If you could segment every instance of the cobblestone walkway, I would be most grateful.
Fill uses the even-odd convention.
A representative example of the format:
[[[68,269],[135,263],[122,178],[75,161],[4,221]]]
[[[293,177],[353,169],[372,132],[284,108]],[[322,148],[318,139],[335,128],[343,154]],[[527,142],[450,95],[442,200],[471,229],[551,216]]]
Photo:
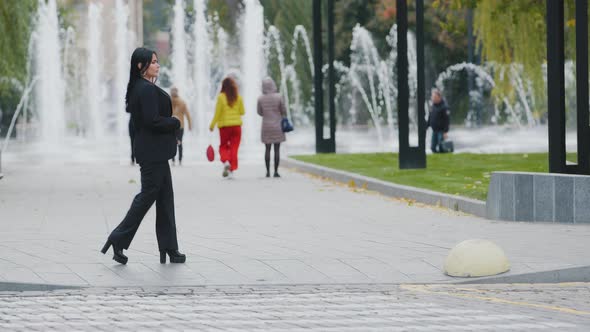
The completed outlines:
[[[444,285],[444,291],[437,286],[420,286],[372,285],[328,285],[321,286],[239,286],[178,288],[100,288],[43,292],[0,293],[0,330],[20,331],[73,330],[145,330],[254,331],[258,330],[379,331],[586,331],[590,328],[590,312],[576,309],[579,299],[590,297],[588,285],[569,287],[552,285],[534,286],[519,286],[523,289],[536,290],[535,303],[528,303],[524,297],[518,302],[493,297],[500,289],[505,291],[506,287],[496,285],[491,289],[478,285],[479,292],[487,292],[486,299],[474,296],[464,289]],[[568,294],[572,308],[553,306],[546,301]]]

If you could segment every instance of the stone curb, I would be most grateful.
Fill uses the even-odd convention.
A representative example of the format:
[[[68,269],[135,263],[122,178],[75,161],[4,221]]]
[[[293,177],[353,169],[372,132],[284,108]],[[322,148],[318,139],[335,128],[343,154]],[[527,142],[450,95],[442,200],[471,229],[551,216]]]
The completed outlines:
[[[580,267],[576,267],[554,270],[512,275],[502,275],[475,279],[456,283],[459,284],[505,284],[528,283],[555,283],[590,282],[590,266],[584,266]]]
[[[486,202],[454,195],[447,194],[388,182],[344,171],[329,168],[295,160],[291,158],[285,158],[280,162],[287,167],[299,170],[319,176],[329,178],[339,182],[348,183],[352,180],[359,186],[392,197],[410,199],[422,203],[430,205],[441,206],[452,210],[466,213],[481,217],[486,219]]]
[[[34,291],[48,291],[66,289],[81,289],[85,287],[82,287],[65,285],[49,284],[37,284],[29,283],[7,282],[0,282],[0,292],[11,292]]]

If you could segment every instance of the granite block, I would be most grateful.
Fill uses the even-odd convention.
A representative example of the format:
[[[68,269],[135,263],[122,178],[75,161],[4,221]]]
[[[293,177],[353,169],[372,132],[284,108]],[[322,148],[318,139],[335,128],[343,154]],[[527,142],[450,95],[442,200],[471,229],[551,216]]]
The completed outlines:
[[[515,188],[514,192],[515,196],[515,210],[514,212],[516,221],[534,221],[534,206],[533,183],[533,175],[525,174],[516,174],[515,177]]]
[[[554,177],[543,175],[535,175],[533,180],[534,192],[534,221],[554,222]]]
[[[563,176],[555,176],[555,195],[554,199],[555,203],[555,221],[565,223],[574,223],[574,207],[573,203],[574,199],[574,182],[573,177]]]

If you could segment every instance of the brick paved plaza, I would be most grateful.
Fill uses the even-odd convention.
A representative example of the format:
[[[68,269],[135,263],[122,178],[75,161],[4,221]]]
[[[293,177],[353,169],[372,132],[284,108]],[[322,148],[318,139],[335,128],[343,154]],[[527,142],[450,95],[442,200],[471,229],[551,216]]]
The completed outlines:
[[[114,329],[143,330],[256,331],[260,330],[281,331],[306,330],[329,331],[586,331],[590,326],[590,312],[579,310],[588,308],[588,285],[564,287],[546,285],[539,287],[524,286],[525,290],[538,294],[525,303],[508,299],[496,290],[472,289],[478,293],[486,292],[487,301],[469,297],[469,290],[455,290],[446,296],[435,290],[431,293],[416,291],[409,286],[377,285],[291,286],[242,286],[208,287],[95,289],[0,295],[0,328],[12,330],[77,330],[110,331]],[[566,310],[551,303],[549,298],[567,296],[571,307]]]

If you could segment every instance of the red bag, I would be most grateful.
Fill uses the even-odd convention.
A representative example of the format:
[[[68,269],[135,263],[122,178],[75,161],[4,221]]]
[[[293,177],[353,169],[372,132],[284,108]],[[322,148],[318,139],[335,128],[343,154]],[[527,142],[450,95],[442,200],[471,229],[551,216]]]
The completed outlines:
[[[209,145],[207,149],[206,148],[206,153],[207,159],[211,162],[215,161],[214,160],[214,150],[212,146],[213,145]]]

